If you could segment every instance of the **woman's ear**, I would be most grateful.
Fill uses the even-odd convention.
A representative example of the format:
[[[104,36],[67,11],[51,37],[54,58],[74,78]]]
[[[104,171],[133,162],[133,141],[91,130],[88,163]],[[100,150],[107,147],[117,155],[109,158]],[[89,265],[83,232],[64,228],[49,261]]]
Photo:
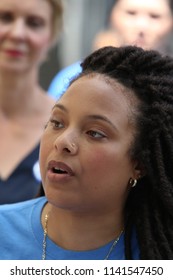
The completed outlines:
[[[133,178],[137,180],[145,176],[146,173],[145,168],[143,164],[139,163],[140,162],[136,160],[134,163],[134,172],[133,176],[134,176]]]

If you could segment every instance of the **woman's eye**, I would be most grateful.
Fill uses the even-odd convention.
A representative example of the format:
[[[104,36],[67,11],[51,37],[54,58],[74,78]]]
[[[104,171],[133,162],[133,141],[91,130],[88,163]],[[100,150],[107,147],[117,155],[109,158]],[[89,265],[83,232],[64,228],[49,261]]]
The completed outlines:
[[[33,17],[29,17],[27,20],[27,25],[34,29],[36,29],[44,26],[44,21],[40,18]]]
[[[129,15],[133,15],[131,16],[136,15],[136,12],[132,10],[128,10],[125,12]]]
[[[62,122],[52,119],[51,119],[50,122],[54,128],[59,128],[57,129],[62,128],[65,126],[61,123]]]
[[[88,131],[87,134],[93,138],[97,139],[101,139],[106,137],[106,135],[100,132],[92,130]]]
[[[11,22],[13,20],[13,16],[12,13],[8,12],[0,12],[0,21],[6,23]]]
[[[162,17],[158,14],[150,14],[150,17],[154,19],[160,19]]]

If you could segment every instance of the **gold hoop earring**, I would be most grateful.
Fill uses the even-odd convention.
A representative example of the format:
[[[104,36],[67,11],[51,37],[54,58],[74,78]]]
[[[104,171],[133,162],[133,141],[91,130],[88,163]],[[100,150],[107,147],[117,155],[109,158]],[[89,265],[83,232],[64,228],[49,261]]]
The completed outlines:
[[[132,178],[130,178],[129,183],[132,188],[136,186],[137,182],[137,180]]]

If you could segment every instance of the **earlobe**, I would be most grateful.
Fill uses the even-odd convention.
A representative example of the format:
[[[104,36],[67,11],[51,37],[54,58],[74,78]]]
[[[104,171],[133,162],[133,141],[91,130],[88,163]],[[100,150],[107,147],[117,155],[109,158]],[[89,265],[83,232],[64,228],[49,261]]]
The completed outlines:
[[[140,169],[136,167],[134,170],[133,176],[129,179],[129,184],[130,188],[134,188],[137,184],[139,179],[144,176],[144,175],[141,170],[142,169]]]
[[[137,181],[138,180],[142,177],[144,177],[142,175],[142,171],[140,170],[135,170],[135,174],[134,177]]]
[[[145,169],[143,165],[144,164],[138,163],[140,162],[135,162],[134,168],[134,172],[133,177],[134,178],[137,180],[141,178],[145,175],[146,171],[145,173]]]

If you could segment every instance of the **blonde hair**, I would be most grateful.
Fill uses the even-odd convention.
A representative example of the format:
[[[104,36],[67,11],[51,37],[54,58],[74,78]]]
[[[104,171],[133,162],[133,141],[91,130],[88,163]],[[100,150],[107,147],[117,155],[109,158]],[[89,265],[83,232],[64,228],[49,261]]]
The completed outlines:
[[[47,0],[45,1],[49,2],[52,7],[52,35],[53,41],[56,41],[58,39],[60,32],[62,28],[63,18],[63,9],[62,0]]]

